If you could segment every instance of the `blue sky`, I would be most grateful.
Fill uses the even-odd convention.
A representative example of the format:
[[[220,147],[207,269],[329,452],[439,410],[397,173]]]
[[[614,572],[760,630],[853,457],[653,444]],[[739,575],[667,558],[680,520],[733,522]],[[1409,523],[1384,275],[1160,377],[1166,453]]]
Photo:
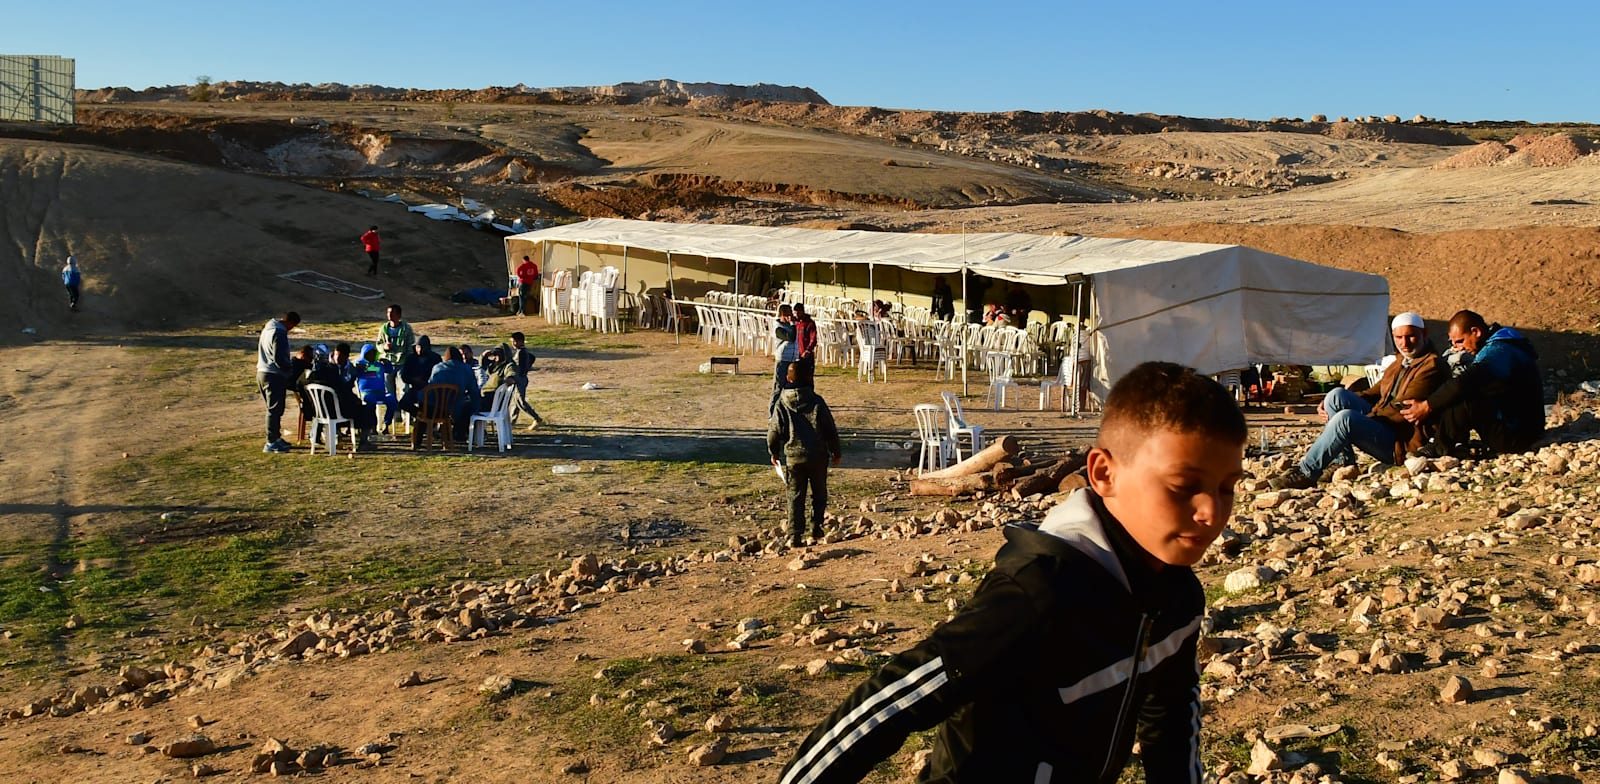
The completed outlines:
[[[1600,77],[1587,53],[1600,46],[1600,3],[1557,0],[1537,4],[1350,0],[1314,3],[1150,0],[1146,2],[818,2],[786,4],[755,2],[424,3],[405,0],[383,3],[289,0],[267,3],[9,1],[0,35],[0,52],[75,57],[79,88],[187,84],[203,73],[217,80],[335,82],[424,88],[593,85],[656,79],[811,86],[834,104],[971,111],[1100,109],[1210,117],[1425,115],[1451,120],[1600,121]]]

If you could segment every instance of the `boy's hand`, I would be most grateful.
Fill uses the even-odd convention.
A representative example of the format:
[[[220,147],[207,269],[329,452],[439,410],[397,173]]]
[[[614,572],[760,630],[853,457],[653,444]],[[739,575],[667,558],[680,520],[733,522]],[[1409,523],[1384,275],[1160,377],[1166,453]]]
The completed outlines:
[[[838,454],[832,456],[831,465],[837,468],[840,464],[842,459],[842,455],[836,455]]]

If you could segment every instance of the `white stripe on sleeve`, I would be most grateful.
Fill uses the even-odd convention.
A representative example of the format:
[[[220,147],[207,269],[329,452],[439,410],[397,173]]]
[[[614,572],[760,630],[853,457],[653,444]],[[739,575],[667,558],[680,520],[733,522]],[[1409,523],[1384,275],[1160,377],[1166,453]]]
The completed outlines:
[[[810,784],[832,763],[865,735],[895,714],[935,691],[949,680],[942,670],[942,657],[936,657],[879,690],[833,725],[791,768],[779,784]],[[877,711],[857,727],[852,728],[860,719],[873,711]],[[890,703],[878,710],[886,702]]]

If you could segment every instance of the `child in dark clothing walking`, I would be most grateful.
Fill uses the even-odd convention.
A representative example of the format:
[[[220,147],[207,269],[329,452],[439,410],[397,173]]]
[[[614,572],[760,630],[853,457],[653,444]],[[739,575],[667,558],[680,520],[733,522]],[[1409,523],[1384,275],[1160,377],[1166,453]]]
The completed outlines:
[[[820,544],[825,534],[822,525],[827,502],[827,473],[829,461],[835,466],[840,465],[842,452],[835,422],[825,401],[814,392],[810,363],[797,362],[789,365],[787,372],[788,388],[781,393],[778,404],[769,421],[767,443],[772,464],[786,468],[784,476],[787,489],[790,539],[791,547],[801,547],[804,542],[806,497],[809,488],[811,498],[811,537],[814,544]]]

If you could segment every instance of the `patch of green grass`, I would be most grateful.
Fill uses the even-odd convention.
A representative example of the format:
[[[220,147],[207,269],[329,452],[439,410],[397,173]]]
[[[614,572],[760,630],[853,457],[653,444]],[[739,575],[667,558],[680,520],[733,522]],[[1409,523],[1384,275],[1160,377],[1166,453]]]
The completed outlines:
[[[831,607],[835,599],[829,590],[808,586],[796,589],[786,596],[785,604],[780,608],[776,610],[776,615],[788,624],[798,623],[800,619],[805,613],[817,610],[824,605]]]
[[[57,555],[61,564],[83,563],[83,569],[55,578],[44,569],[46,552],[41,548],[32,563],[17,562],[0,570],[0,623],[14,631],[25,645],[47,643],[66,633],[65,622],[73,613],[84,618],[85,626],[72,635],[105,636],[143,624],[152,614],[197,612],[221,621],[244,621],[283,601],[295,589],[299,575],[279,563],[280,556],[297,541],[297,534],[287,530],[147,546],[128,545],[110,536],[70,543]]]
[[[403,547],[389,553],[362,558],[356,561],[329,565],[315,575],[315,582],[332,592],[319,603],[324,607],[333,608],[353,603],[360,604],[385,596],[412,589],[445,584],[458,577],[468,565],[462,560],[434,553],[417,553]]]

